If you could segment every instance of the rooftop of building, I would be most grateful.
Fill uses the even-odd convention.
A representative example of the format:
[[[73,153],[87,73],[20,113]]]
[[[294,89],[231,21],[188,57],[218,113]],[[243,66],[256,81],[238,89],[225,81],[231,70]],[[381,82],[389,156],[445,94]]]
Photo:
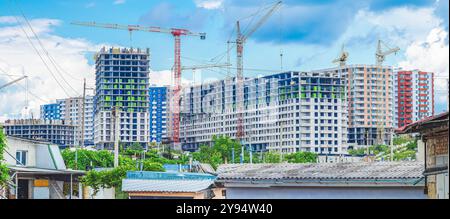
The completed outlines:
[[[73,125],[73,122],[64,120],[52,120],[32,119],[15,119],[13,120],[6,120],[4,124],[2,125],[7,126],[26,125],[57,125],[70,126],[75,127],[75,125]]]
[[[110,48],[103,47],[99,52],[98,54],[135,54],[148,55],[150,51],[150,49],[148,48],[144,49],[138,48],[130,48],[112,47],[108,47]]]
[[[122,182],[122,191],[127,192],[198,192],[210,188],[214,183],[216,176],[208,174],[192,173],[168,172],[128,172],[126,178]]]
[[[241,164],[223,165],[219,166],[217,182],[228,183],[232,182],[247,183],[274,183],[278,184],[287,183],[322,183],[333,182],[348,183],[352,182],[361,183],[379,183],[386,182],[412,184],[416,184],[420,182],[423,177],[424,168],[424,164],[420,162],[359,162],[357,163],[325,163],[303,164]]]
[[[429,117],[419,121],[413,123],[403,127],[399,128],[394,131],[398,134],[405,134],[418,133],[424,131],[422,130],[426,130],[430,131],[434,128],[442,126],[447,126],[448,131],[449,112],[445,112],[435,116]]]

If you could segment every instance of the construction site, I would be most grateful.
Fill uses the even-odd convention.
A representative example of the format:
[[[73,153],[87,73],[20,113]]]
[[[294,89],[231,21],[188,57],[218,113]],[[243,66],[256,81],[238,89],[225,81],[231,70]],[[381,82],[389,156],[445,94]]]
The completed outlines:
[[[71,22],[77,26],[117,30],[131,33],[138,32],[171,35],[173,39],[172,85],[164,87],[153,86],[150,70],[152,57],[151,49],[119,48],[103,48],[95,54],[95,87],[88,88],[85,81],[83,94],[76,103],[67,104],[76,109],[76,115],[71,117],[62,115],[61,103],[42,105],[41,110],[41,120],[72,120],[76,126],[74,144],[82,146],[95,146],[100,149],[118,150],[120,146],[139,145],[146,148],[153,144],[169,144],[173,149],[194,152],[202,145],[210,144],[214,136],[227,136],[240,142],[246,150],[254,152],[275,151],[283,153],[312,152],[320,154],[345,155],[348,149],[391,144],[399,116],[404,120],[404,100],[399,110],[400,91],[405,92],[405,84],[397,82],[399,69],[384,65],[387,58],[399,52],[400,48],[390,46],[381,40],[376,44],[375,64],[346,64],[351,55],[343,45],[338,58],[331,60],[335,67],[310,71],[284,71],[266,73],[259,77],[247,77],[247,73],[259,70],[244,67],[244,52],[247,41],[270,20],[273,15],[281,10],[283,3],[279,1],[264,7],[251,17],[252,21],[242,31],[242,20],[236,20],[233,39],[227,41],[227,50],[219,61],[193,66],[183,66],[182,40],[194,39],[207,40],[207,34],[193,32],[187,29],[152,27],[133,25],[109,24],[93,22]],[[427,98],[422,102],[418,120],[434,115],[433,77],[422,89],[421,97]],[[196,70],[226,71],[223,79],[212,82],[195,83]],[[182,75],[192,70],[194,83],[182,84]],[[23,76],[0,87],[4,89],[27,78]],[[231,63],[230,56],[235,53],[236,63]],[[93,96],[86,96],[87,89],[94,91]],[[280,52],[281,70],[283,65],[283,52]],[[156,88],[163,89],[157,93],[151,93]],[[86,103],[91,103],[92,107],[87,110]],[[226,62],[219,63],[226,56]]]

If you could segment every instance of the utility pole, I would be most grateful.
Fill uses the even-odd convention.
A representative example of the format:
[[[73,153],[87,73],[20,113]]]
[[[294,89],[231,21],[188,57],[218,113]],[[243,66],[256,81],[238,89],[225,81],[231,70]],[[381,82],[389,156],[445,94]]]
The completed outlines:
[[[85,143],[85,137],[84,139],[85,131],[85,116],[86,98],[86,80],[84,77],[83,92],[83,97],[82,102],[83,100],[82,107],[82,117],[81,128],[82,126],[81,133],[81,148],[84,149]]]
[[[393,144],[394,138],[394,134],[392,129],[391,134],[390,148],[391,146],[390,151],[390,160],[391,162],[395,161],[393,159],[394,143]]]
[[[116,106],[113,110],[115,127],[114,132],[114,166],[115,168],[119,166],[119,148],[120,130],[120,110],[118,106]]]
[[[447,110],[448,112],[450,108],[449,103],[450,105],[450,88],[449,79],[446,79],[447,83]]]

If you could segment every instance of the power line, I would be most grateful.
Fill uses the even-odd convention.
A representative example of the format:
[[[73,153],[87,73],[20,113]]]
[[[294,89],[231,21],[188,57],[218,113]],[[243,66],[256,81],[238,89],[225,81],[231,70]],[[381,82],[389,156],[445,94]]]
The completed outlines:
[[[25,30],[22,25],[19,25],[22,30],[24,33],[28,41],[34,50],[38,55],[43,63],[47,69],[51,74],[54,79],[57,83],[62,89],[67,96],[70,96],[68,92],[65,89],[60,83],[53,73],[49,66],[48,65],[45,61],[42,56],[38,50],[34,45],[31,40],[31,39]],[[17,22],[20,24],[20,22],[18,18],[14,16]]]
[[[54,67],[56,71],[60,76],[65,83],[78,95],[80,95],[65,79],[61,73],[58,69],[58,66],[61,70],[62,68],[56,62],[43,45],[40,39],[36,33],[35,32],[32,26],[27,18],[24,13],[22,9],[18,6],[20,12],[22,16],[26,22],[28,26],[38,42],[41,48],[50,61]]]

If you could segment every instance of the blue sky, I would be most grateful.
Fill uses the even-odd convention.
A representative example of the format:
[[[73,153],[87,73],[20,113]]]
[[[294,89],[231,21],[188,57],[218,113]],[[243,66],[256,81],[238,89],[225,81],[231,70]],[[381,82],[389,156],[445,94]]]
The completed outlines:
[[[252,36],[246,45],[244,62],[246,68],[277,70],[281,69],[280,62],[280,50],[284,52],[283,69],[303,71],[333,67],[332,61],[338,54],[342,44],[346,44],[350,55],[349,64],[375,64],[374,54],[377,40],[381,39],[393,46],[399,46],[402,50],[399,55],[388,57],[386,64],[408,68],[429,68],[424,70],[437,72],[440,76],[448,74],[448,61],[442,61],[447,57],[439,52],[448,50],[448,0],[368,0],[364,1],[352,0],[284,0],[283,7],[270,18],[267,23]],[[13,0],[0,0],[0,28],[18,27],[11,16],[19,16],[21,9],[29,20],[35,21],[37,29],[42,28],[42,40],[49,40],[49,52],[67,69],[72,69],[71,64],[58,48],[73,49],[78,53],[83,55],[88,62],[86,66],[80,66],[79,69],[87,69],[86,72],[70,72],[74,76],[87,77],[89,82],[93,85],[92,58],[93,51],[101,45],[113,45],[151,48],[152,54],[151,67],[153,71],[163,73],[171,68],[173,61],[173,38],[168,35],[152,33],[133,33],[131,40],[128,32],[74,26],[69,23],[75,21],[94,21],[106,23],[133,24],[152,26],[187,28],[193,31],[207,33],[207,40],[203,41],[193,37],[183,38],[182,43],[183,62],[185,66],[200,64],[218,56],[223,58],[215,61],[227,62],[223,55],[227,48],[226,41],[235,39],[234,29],[236,20],[241,20],[244,31],[252,19],[248,16],[276,2],[272,0],[75,0],[43,0],[37,1]],[[203,71],[203,78],[222,78],[224,73],[223,69],[220,74],[215,71]],[[21,66],[11,61],[3,59],[4,67],[16,72]],[[56,94],[42,93],[43,97],[49,100],[63,96],[61,91]],[[441,99],[437,105],[438,111],[442,111],[446,103]],[[429,52],[437,57],[420,57],[416,54]],[[265,72],[245,71],[246,76],[254,76]],[[43,84],[52,84],[42,77],[47,73],[43,72],[39,76]],[[75,90],[81,89],[80,81],[74,81]],[[25,71],[37,71],[31,66],[24,66]],[[427,59],[439,60],[427,65]],[[86,64],[84,60],[77,56],[81,60],[72,62]],[[38,85],[30,88],[39,93]],[[57,42],[53,49],[51,44],[52,40]],[[186,73],[186,79],[191,79],[190,73]],[[435,40],[436,36],[444,39]],[[235,57],[234,50],[230,57]],[[40,101],[35,101],[36,106]]]

